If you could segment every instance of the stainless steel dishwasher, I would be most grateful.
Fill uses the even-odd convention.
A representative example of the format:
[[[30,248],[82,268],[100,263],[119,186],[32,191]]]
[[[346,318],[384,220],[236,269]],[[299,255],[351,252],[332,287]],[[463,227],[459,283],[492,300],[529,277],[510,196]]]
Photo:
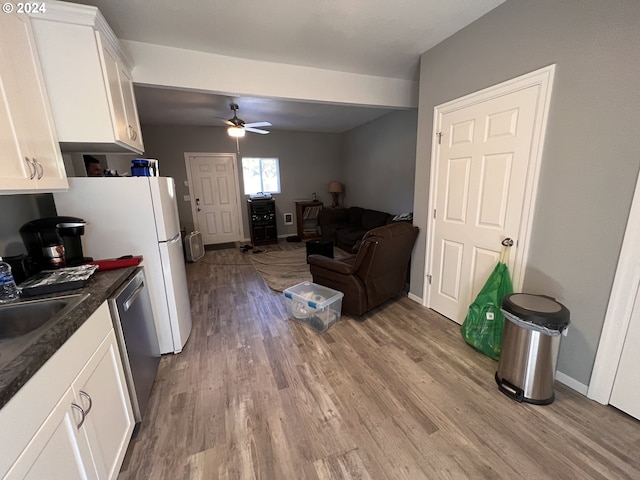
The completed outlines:
[[[136,424],[140,423],[147,405],[160,360],[160,351],[150,299],[143,268],[139,267],[123,284],[108,301],[116,335],[122,358],[126,380],[130,393]]]

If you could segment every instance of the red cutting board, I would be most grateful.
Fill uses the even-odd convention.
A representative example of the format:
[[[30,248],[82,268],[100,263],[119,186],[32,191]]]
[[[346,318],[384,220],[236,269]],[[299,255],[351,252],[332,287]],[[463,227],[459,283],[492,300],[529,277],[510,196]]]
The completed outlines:
[[[108,270],[128,267],[132,266],[136,266],[142,261],[143,257],[141,256],[132,256],[134,257],[126,258],[106,259],[93,261],[88,263],[99,267],[98,271],[103,271]]]

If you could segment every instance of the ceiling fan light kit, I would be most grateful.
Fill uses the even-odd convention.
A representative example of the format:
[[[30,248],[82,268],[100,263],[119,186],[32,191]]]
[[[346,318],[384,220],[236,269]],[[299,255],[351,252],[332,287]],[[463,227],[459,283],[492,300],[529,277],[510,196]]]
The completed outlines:
[[[237,111],[239,108],[237,104],[231,102],[230,107],[234,114],[232,119],[222,121],[230,127],[227,130],[228,135],[232,137],[239,138],[244,137],[247,131],[252,133],[267,134],[270,132],[268,131],[256,128],[257,127],[271,126],[271,122],[262,122],[246,123],[241,119],[237,117]]]
[[[245,130],[240,127],[232,126],[227,129],[227,131],[228,135],[232,137],[240,138],[245,136]]]

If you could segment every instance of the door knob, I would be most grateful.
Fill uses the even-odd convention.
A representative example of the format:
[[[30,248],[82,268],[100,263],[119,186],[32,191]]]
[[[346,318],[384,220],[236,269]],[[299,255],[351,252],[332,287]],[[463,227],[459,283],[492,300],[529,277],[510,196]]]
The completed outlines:
[[[514,240],[508,237],[501,242],[503,246],[508,247],[510,247],[514,245]]]

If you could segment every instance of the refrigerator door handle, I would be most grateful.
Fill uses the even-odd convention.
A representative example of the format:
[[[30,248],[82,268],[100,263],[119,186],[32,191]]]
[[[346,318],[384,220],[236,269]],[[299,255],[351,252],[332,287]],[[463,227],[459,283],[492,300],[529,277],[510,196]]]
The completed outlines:
[[[181,235],[179,232],[172,237],[164,242],[165,243],[168,245],[175,243],[179,241],[181,237]]]

